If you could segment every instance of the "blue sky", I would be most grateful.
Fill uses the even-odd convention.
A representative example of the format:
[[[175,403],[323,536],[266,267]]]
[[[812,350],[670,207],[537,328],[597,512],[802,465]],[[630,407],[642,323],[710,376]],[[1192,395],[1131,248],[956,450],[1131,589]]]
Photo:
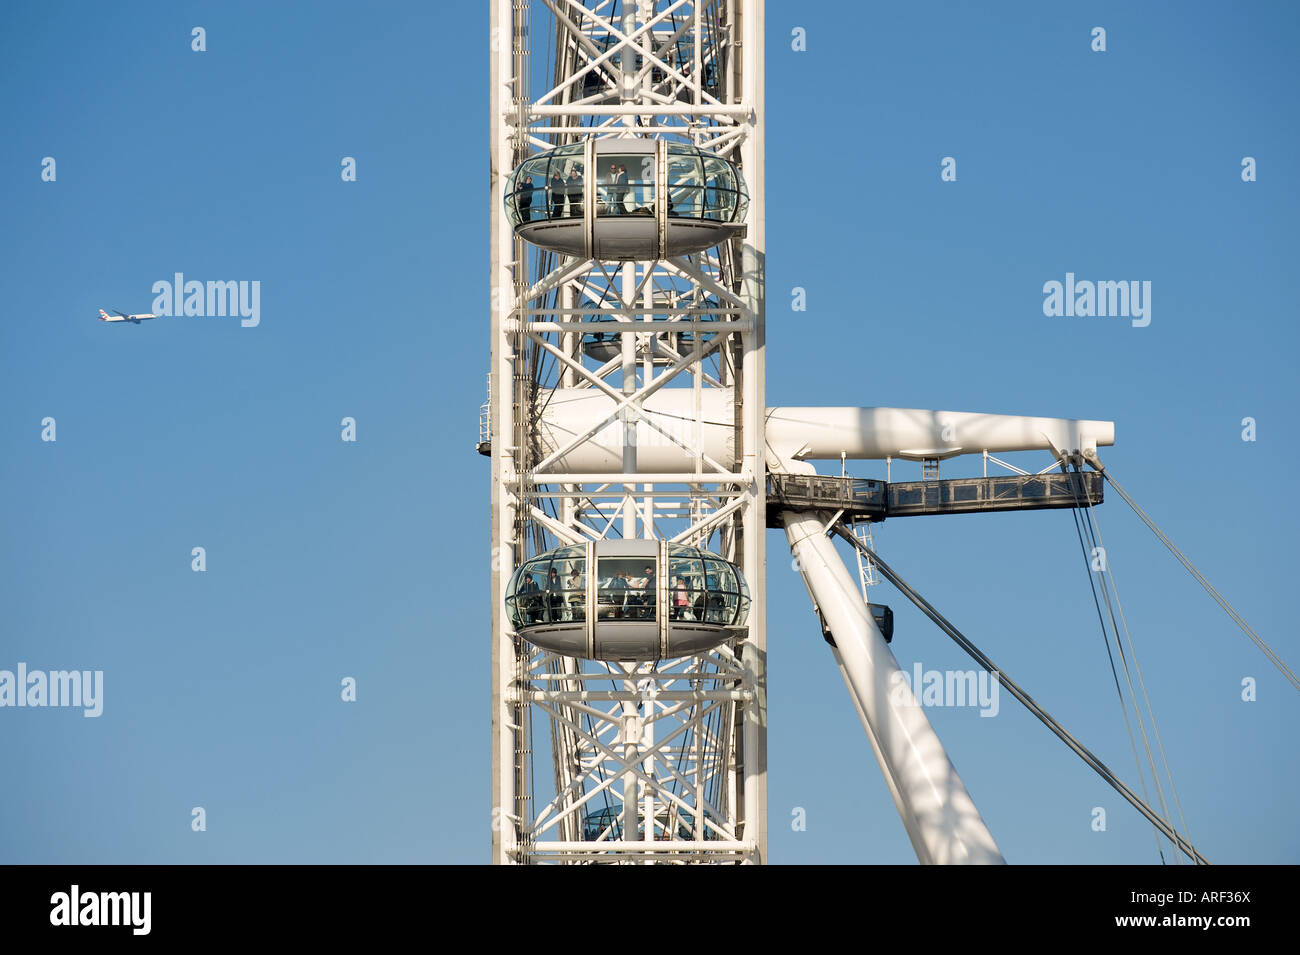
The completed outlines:
[[[483,4],[128,4],[8,4],[0,14],[0,267],[7,319],[0,328],[0,578],[5,579],[0,668],[103,669],[104,715],[52,709],[0,709],[0,862],[486,862],[489,844],[488,461],[473,452],[488,353],[487,14]],[[1297,138],[1294,55],[1300,24],[1293,4],[860,4],[772,3],[767,11],[768,404],[876,405],[1097,418],[1117,423],[1107,466],[1287,662],[1300,661],[1290,603],[1300,511],[1287,480],[1295,470]],[[1193,840],[1212,862],[1300,862],[1295,726],[1300,698],[1113,495],[1098,514]],[[1051,512],[891,520],[875,536],[890,563],[1130,784],[1136,774],[1069,515]],[[776,862],[913,862],[911,850],[778,531],[769,532],[770,849]],[[954,707],[929,714],[1009,862],[1156,863],[1151,828],[1005,694],[997,719]],[[149,310],[154,282],[180,272],[193,279],[261,281],[261,325],[245,329],[233,318],[167,318],[135,327],[95,322],[99,307]],[[1042,284],[1065,277],[1151,281],[1153,322],[1044,317]],[[894,650],[904,668],[969,668],[959,651],[884,586],[897,617]],[[808,313],[789,311],[792,287],[807,289]],[[1258,182],[1241,182],[1241,157],[1257,158]],[[342,677],[357,679],[357,703],[339,701]],[[958,181],[939,181],[943,156],[957,158]],[[357,158],[357,182],[340,181],[341,157]],[[1090,51],[1090,29],[1107,28],[1107,52]],[[207,29],[207,52],[190,51],[191,27]],[[190,571],[192,547],[207,548],[207,572]],[[206,808],[208,831],[191,832],[191,807]],[[357,442],[339,440],[342,417],[357,420]],[[944,475],[977,474],[978,462],[952,462]],[[1242,678],[1258,680],[1258,700],[1241,701]],[[790,50],[793,27],[807,30],[807,52]],[[41,441],[43,418],[57,419],[57,442]],[[1245,416],[1257,419],[1258,441],[1240,439]],[[791,831],[792,808],[807,810],[807,831]],[[1090,829],[1095,806],[1108,810],[1107,831]],[[57,160],[55,182],[40,180],[45,156]]]

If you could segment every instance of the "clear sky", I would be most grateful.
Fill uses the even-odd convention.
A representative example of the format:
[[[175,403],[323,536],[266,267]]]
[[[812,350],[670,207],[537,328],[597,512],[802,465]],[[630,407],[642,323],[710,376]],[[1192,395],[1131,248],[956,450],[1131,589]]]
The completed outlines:
[[[488,360],[487,11],[484,3],[282,4],[243,3],[7,4],[0,8],[0,263],[5,319],[0,326],[0,669],[102,669],[103,715],[89,720],[73,709],[0,709],[0,862],[486,862],[489,848],[489,462],[473,452]],[[1294,623],[1297,298],[1297,6],[1281,3],[770,3],[767,21],[768,404],[893,406],[1113,419],[1117,442],[1101,456],[1120,480],[1289,664],[1300,666]],[[1300,697],[1113,495],[1098,515],[1193,841],[1212,862],[1300,862],[1295,731]],[[890,520],[875,535],[886,559],[1131,785],[1137,777],[1069,514],[1043,512]],[[915,860],[778,531],[769,532],[770,851],[774,862]],[[966,707],[928,713],[1009,862],[1157,863],[1151,828],[1005,693],[996,719]],[[156,280],[260,281],[260,325],[229,317],[160,319],[137,326],[96,322],[98,308],[149,311]],[[1043,283],[1077,278],[1152,282],[1152,322],[1044,316]],[[973,666],[885,584],[878,598],[897,611],[894,650],[905,670]],[[945,477],[978,473],[976,461],[944,464]],[[792,287],[807,289],[807,313],[789,310]],[[956,158],[957,182],[939,181],[944,156]],[[357,680],[357,702],[340,701],[340,680]],[[1106,53],[1090,50],[1092,27],[1106,28]],[[1258,182],[1241,181],[1244,156],[1257,159]],[[342,157],[356,158],[357,182],[341,181]],[[191,51],[192,27],[205,27],[207,52]],[[207,832],[190,830],[194,806],[206,809]],[[356,419],[357,442],[339,439],[345,416]],[[807,52],[791,50],[792,28],[806,29]],[[202,546],[208,570],[191,571],[191,548]],[[1094,806],[1107,810],[1107,831],[1092,831]],[[807,831],[791,830],[793,808],[806,810]],[[56,442],[41,441],[44,418],[56,419]],[[1244,417],[1256,419],[1257,441],[1242,441]]]

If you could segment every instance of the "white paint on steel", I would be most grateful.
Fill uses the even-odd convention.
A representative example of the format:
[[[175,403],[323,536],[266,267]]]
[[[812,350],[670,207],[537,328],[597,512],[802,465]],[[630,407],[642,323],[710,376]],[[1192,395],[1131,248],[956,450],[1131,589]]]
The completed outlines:
[[[493,808],[493,858],[496,862],[647,860],[759,862],[766,859],[766,729],[762,582],[765,532],[762,248],[763,4],[638,0],[614,7],[568,0],[491,0],[492,184],[493,728]],[[558,541],[618,535],[671,539],[681,533],[739,563],[754,592],[746,638],[687,658],[634,664],[563,658],[516,639],[503,615],[503,589],[516,562]],[[624,144],[656,138],[656,219],[664,220],[668,182],[665,140],[708,149],[734,163],[750,181],[750,233],[693,255],[612,263],[591,259],[601,251],[590,234],[574,256],[545,256],[513,235],[504,202],[504,177],[532,154],[583,141],[583,222],[594,222],[600,187],[595,141],[606,136]],[[733,438],[721,456],[707,452],[708,426],[693,421],[685,430],[684,446],[660,471],[643,452],[645,402],[671,387],[697,419],[713,392],[720,394]],[[545,391],[553,386],[604,398],[612,435],[574,431],[556,445]],[[601,333],[618,337],[613,358],[594,368],[581,340],[599,314]],[[675,332],[696,346],[677,349],[658,342],[659,317],[683,317]],[[561,44],[545,56],[560,67],[536,95],[537,62],[552,37]],[[551,767],[534,771],[533,750],[549,729]],[[735,337],[698,347],[719,321],[734,321]],[[690,43],[692,70],[682,73],[681,43]],[[587,587],[587,619],[595,618],[596,590]],[[591,470],[569,466],[585,455],[601,463]],[[711,69],[726,90],[705,88]],[[666,576],[657,603],[667,603]],[[589,680],[603,689],[587,696]]]
[[[1113,422],[913,409],[829,407],[774,407],[766,410],[764,432],[769,456],[785,462],[819,459],[945,458],[962,453],[1050,450],[1051,446],[1080,451],[1114,444]],[[697,397],[687,389],[660,389],[642,399],[635,434],[638,468],[651,473],[693,469],[696,449],[717,461],[735,460],[734,400],[729,389],[707,389]],[[589,389],[558,389],[547,398],[538,429],[547,452],[561,449],[575,438],[597,427],[594,437],[562,456],[551,468],[587,473],[624,472],[622,422],[614,414],[615,403],[607,394]],[[701,401],[699,419],[702,436],[698,444],[693,440],[697,417],[693,403]]]

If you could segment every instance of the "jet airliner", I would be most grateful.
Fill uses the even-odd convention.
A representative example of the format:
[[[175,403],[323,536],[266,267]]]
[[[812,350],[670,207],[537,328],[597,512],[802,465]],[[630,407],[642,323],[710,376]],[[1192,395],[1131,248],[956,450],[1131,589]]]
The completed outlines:
[[[115,314],[110,315],[102,309],[99,312],[100,321],[107,322],[130,322],[138,325],[142,320],[147,320],[156,318],[155,314],[127,314],[118,310],[114,310]]]

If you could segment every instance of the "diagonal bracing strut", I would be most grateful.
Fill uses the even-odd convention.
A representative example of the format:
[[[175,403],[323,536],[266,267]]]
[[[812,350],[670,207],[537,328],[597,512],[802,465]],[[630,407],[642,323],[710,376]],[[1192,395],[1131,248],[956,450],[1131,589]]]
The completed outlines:
[[[1066,730],[904,580],[870,548],[851,533],[839,522],[831,530],[873,561],[884,577],[907,597],[978,664],[998,679],[1005,688],[1111,786],[1150,821],[1167,838],[1197,864],[1210,864],[1193,845],[1157,814],[1103,763]]]

